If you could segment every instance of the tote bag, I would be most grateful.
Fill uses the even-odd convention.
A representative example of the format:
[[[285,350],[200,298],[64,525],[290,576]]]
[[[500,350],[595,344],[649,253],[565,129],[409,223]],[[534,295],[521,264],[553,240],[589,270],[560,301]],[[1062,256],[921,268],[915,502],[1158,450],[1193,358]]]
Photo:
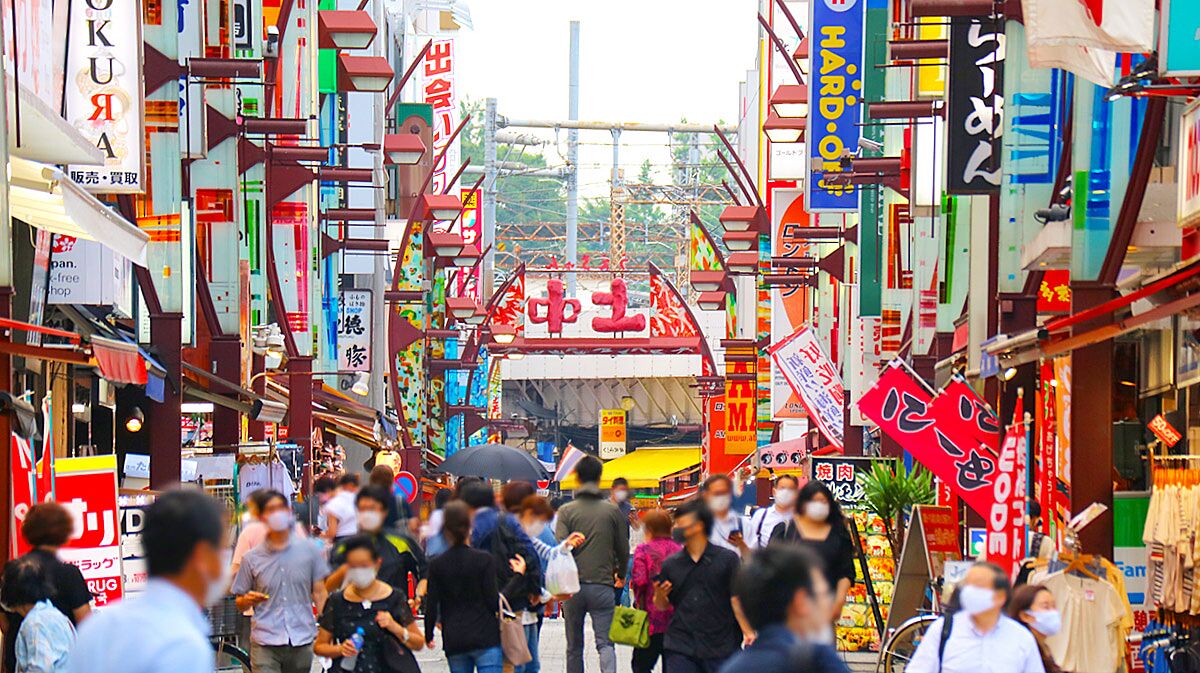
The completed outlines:
[[[647,611],[630,606],[629,580],[627,576],[621,599],[621,604],[615,607],[612,621],[609,632],[609,637],[612,642],[628,645],[641,649],[647,648],[650,643],[648,616]]]
[[[515,666],[519,666],[533,661],[520,617],[512,611],[506,598],[501,593],[499,601],[501,648],[506,662]]]

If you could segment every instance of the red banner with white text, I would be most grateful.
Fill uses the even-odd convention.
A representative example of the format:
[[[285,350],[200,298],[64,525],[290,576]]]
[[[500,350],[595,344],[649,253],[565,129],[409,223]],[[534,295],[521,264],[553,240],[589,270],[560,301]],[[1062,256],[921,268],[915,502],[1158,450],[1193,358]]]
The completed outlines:
[[[1024,525],[1026,486],[1026,433],[1023,418],[1022,399],[1018,397],[1013,422],[1006,431],[999,458],[999,470],[992,486],[992,503],[990,512],[985,518],[987,523],[986,558],[1005,570],[1010,576],[1024,555]]]
[[[95,605],[102,607],[123,597],[123,581],[118,514],[116,458],[112,455],[55,460],[55,499],[72,513],[74,520],[74,535],[58,553],[61,559],[78,567],[95,599]]]

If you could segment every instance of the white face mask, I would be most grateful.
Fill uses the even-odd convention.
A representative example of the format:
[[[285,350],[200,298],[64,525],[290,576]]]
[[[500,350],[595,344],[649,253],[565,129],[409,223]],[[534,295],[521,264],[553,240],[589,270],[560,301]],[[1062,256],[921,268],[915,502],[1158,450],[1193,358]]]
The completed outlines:
[[[728,494],[710,496],[708,502],[710,509],[718,513],[722,513],[728,511],[732,502],[732,497]]]
[[[357,512],[357,522],[360,529],[364,531],[371,532],[379,530],[383,526],[384,517],[383,513],[371,510]]]
[[[807,503],[804,508],[804,513],[810,518],[816,521],[826,521],[830,515],[831,508],[829,503],[814,500]]]
[[[1033,628],[1039,633],[1048,637],[1053,636],[1059,633],[1062,625],[1061,614],[1056,610],[1030,610],[1025,613],[1034,619]]]
[[[531,538],[538,538],[542,533],[546,527],[546,522],[539,520],[523,527],[527,535]]]
[[[981,614],[995,607],[995,590],[972,585],[963,585],[959,590],[959,605],[963,612],[970,616]]]
[[[212,607],[228,594],[228,590],[232,580],[232,570],[230,565],[222,563],[219,577],[209,583],[206,588],[206,593],[204,601],[206,608]]]
[[[820,644],[832,646],[836,644],[836,636],[832,624],[825,624],[818,632],[812,635],[811,641],[816,644]]]
[[[615,501],[621,503],[625,502],[628,499],[629,495],[628,491],[624,490],[617,490],[613,492],[613,496]]]
[[[347,581],[358,589],[365,589],[371,585],[375,580],[377,575],[376,569],[372,567],[356,567],[347,569]]]
[[[784,488],[775,491],[774,500],[777,505],[784,508],[791,507],[794,503],[796,499],[797,493],[796,489]]]
[[[282,532],[289,529],[292,523],[292,513],[287,510],[276,510],[267,515],[266,522],[271,531],[278,532]]]

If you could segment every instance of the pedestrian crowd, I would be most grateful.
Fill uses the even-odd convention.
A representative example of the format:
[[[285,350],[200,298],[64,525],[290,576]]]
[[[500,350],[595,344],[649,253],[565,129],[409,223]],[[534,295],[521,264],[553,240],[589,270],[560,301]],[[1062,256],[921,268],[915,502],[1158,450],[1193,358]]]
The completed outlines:
[[[37,504],[27,514],[21,531],[33,550],[7,563],[0,586],[5,670],[14,673],[212,673],[215,664],[206,611],[225,600],[250,615],[249,650],[254,673],[309,673],[318,657],[328,670],[364,673],[420,673],[415,652],[439,642],[451,673],[539,673],[539,634],[544,619],[561,608],[567,639],[566,673],[584,673],[584,630],[589,618],[601,673],[617,672],[616,642],[635,645],[630,666],[638,673],[748,673],[771,671],[842,673],[848,670],[834,649],[833,626],[854,580],[853,549],[839,505],[825,486],[783,475],[774,482],[773,503],[744,518],[733,510],[734,484],[726,475],[714,475],[674,511],[634,509],[628,481],[618,478],[602,491],[603,463],[588,455],[574,469],[580,485],[569,502],[550,501],[525,482],[507,482],[497,491],[483,479],[465,477],[434,495],[434,509],[423,523],[391,489],[391,468],[377,467],[364,486],[354,474],[319,479],[313,489],[321,510],[311,525],[298,521],[291,501],[279,491],[254,492],[236,543],[228,538],[227,513],[216,501],[196,490],[172,490],[158,496],[146,510],[142,540],[149,578],[141,595],[91,613],[88,589],[78,569],[56,555],[72,534],[73,516],[58,503]],[[956,613],[932,626],[909,666],[911,673],[989,670],[1018,673],[1056,672],[1043,641],[1057,631],[1052,594],[1038,587],[1023,587],[1015,594],[1000,570],[982,563],[972,568],[955,598]]]

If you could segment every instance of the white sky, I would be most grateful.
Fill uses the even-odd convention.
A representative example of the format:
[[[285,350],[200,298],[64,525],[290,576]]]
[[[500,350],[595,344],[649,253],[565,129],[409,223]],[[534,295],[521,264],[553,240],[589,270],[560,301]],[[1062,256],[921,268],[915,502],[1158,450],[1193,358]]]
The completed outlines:
[[[477,99],[497,97],[499,114],[511,118],[566,119],[568,111],[569,21],[581,21],[580,92],[580,119],[600,121],[675,122],[685,117],[692,122],[737,122],[738,86],[754,63],[757,34],[756,0],[471,0],[470,5],[474,29],[460,33],[458,68],[459,95]],[[605,131],[582,131],[580,188],[584,196],[606,194],[611,161],[611,136]],[[644,158],[667,162],[666,134],[622,133],[621,164],[631,179]],[[560,163],[555,147],[545,148],[551,165]],[[554,131],[525,131],[554,139]],[[559,138],[564,157],[566,133]]]

